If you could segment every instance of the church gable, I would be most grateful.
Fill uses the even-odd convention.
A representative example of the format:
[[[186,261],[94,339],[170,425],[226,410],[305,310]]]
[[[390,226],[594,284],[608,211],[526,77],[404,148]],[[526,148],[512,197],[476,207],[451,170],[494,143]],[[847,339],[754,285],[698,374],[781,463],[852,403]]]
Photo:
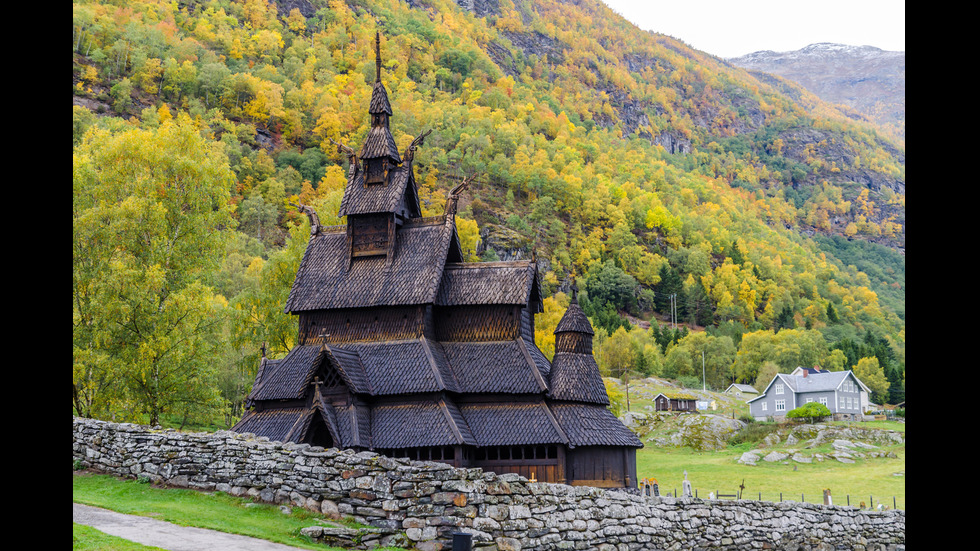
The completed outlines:
[[[315,373],[322,359],[322,346],[296,346],[282,360],[266,362],[261,380],[257,380],[249,397],[251,401],[274,400],[295,400],[304,398],[312,381]]]

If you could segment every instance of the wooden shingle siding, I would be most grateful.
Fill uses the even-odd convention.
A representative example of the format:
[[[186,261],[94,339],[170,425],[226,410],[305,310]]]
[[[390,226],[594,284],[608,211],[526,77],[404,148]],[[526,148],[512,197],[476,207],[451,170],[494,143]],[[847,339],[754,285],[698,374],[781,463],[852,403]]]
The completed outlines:
[[[436,306],[434,311],[435,327],[435,338],[440,341],[490,341],[515,340],[520,334],[520,308],[512,305],[488,305],[486,306],[454,306],[448,307]]]
[[[564,332],[555,334],[555,349],[566,352],[592,356],[592,335],[581,333]]]
[[[352,241],[351,257],[382,255],[387,254],[389,242],[389,226],[393,223],[391,215],[379,214],[381,215],[367,215],[352,217],[349,224],[351,229]]]
[[[299,330],[300,342],[305,344],[328,343],[339,343],[365,341],[375,341],[381,338],[395,340],[415,339],[423,336],[426,312],[424,306],[398,306],[392,307],[358,308],[334,310],[324,310],[305,313],[300,316]]]

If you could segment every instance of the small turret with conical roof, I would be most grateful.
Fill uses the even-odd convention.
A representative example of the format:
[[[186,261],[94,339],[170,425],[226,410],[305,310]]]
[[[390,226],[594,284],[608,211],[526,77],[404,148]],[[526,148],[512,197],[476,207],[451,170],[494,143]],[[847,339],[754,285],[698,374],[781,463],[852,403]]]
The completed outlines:
[[[592,341],[594,333],[592,326],[584,312],[579,305],[577,299],[577,288],[573,283],[572,288],[572,299],[568,308],[554,331],[556,336],[555,349],[556,353],[563,352],[585,354],[592,355]]]
[[[558,400],[593,403],[607,405],[609,401],[599,369],[592,353],[592,348],[594,331],[586,315],[577,302],[577,289],[573,283],[571,303],[555,329],[555,353],[550,374],[550,388],[549,397]]]

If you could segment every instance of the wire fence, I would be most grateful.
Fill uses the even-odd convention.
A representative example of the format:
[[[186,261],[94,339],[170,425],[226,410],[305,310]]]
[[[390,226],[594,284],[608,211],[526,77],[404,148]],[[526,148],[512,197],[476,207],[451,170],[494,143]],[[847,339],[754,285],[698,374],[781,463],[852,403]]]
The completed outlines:
[[[792,502],[855,507],[871,510],[905,509],[904,499],[900,503],[896,496],[862,496],[846,494],[842,496],[834,496],[829,493],[823,494],[802,494],[775,492],[747,492],[737,489],[733,491],[692,489],[692,497],[702,499],[741,500],[752,500],[772,502]],[[666,490],[655,484],[640,484],[640,495],[673,497],[683,495],[675,488]]]

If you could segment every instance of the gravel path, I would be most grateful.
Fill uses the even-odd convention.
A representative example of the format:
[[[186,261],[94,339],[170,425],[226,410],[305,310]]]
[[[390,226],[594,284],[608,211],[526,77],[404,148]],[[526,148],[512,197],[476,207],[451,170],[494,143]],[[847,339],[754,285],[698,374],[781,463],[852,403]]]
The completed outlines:
[[[192,527],[185,527],[145,517],[123,514],[73,502],[73,522],[91,527],[105,533],[138,543],[175,551],[296,551],[297,548],[248,537]]]

